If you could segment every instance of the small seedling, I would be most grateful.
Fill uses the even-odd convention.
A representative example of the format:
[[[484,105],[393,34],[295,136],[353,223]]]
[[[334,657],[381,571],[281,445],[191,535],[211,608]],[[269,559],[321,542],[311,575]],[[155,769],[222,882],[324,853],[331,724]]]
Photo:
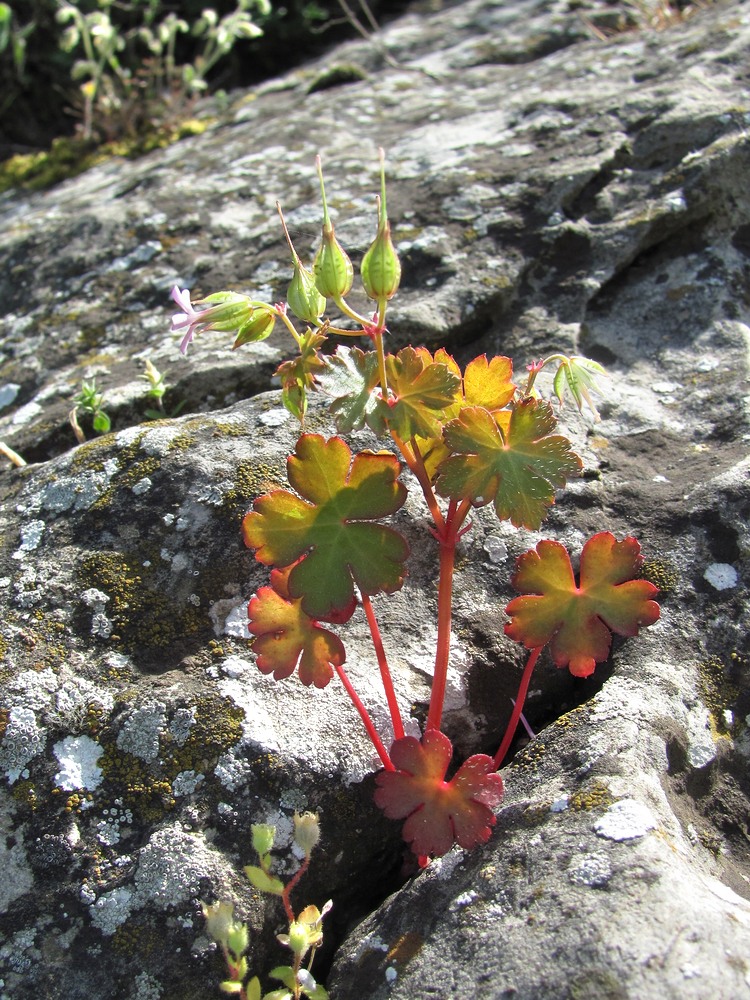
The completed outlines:
[[[488,840],[504,790],[499,770],[513,742],[534,667],[546,647],[556,665],[584,678],[609,657],[612,633],[630,637],[659,618],[656,586],[638,577],[642,558],[637,540],[600,532],[584,543],[577,576],[565,547],[547,539],[520,557],[510,583],[521,594],[506,606],[505,634],[529,650],[509,723],[494,756],[479,754],[455,763],[451,742],[441,729],[450,653],[454,568],[460,539],[471,530],[471,511],[490,504],[499,521],[538,532],[559,490],[583,468],[568,439],[558,432],[553,404],[540,396],[538,375],[548,369],[553,375],[552,390],[561,406],[567,394],[581,413],[586,405],[598,419],[591,394],[601,393],[606,372],[593,360],[556,354],[531,363],[519,380],[508,357],[476,357],[462,370],[448,351],[407,346],[395,354],[385,352],[387,304],[399,287],[401,268],[391,237],[381,150],[381,188],[377,203],[377,233],[359,268],[364,291],[374,304],[373,315],[361,315],[346,301],[354,279],[351,261],[334,234],[318,159],[323,211],[322,244],[310,268],[305,267],[291,244],[293,275],[285,303],[270,305],[234,292],[217,292],[193,304],[187,291],[174,288],[172,297],[181,310],[172,320],[184,353],[197,332],[211,330],[235,333],[235,346],[265,339],[279,321],[289,330],[299,353],[278,368],[284,405],[303,423],[310,389],[320,389],[328,396],[337,436],[302,433],[286,463],[290,489],[276,489],[257,499],[243,522],[244,541],[271,570],[269,584],[259,589],[248,605],[249,629],[259,670],[281,681],[297,671],[302,684],[323,688],[337,675],[351,699],[381,761],[374,800],[389,818],[404,820],[403,835],[421,864],[448,851],[455,842],[467,850]],[[429,529],[439,567],[436,650],[430,702],[422,739],[406,735],[373,599],[400,590],[407,574],[409,544],[399,531],[384,521],[402,508],[409,488],[420,490],[432,523]],[[345,672],[346,650],[337,630],[361,610],[367,621],[390,715],[391,731],[380,733]],[[383,439],[389,450],[353,452],[345,437],[365,426]],[[329,336],[367,338],[371,349],[341,346],[332,355],[321,352]],[[331,302],[354,330],[323,316]],[[298,332],[290,313],[305,326]]]
[[[147,418],[152,420],[177,417],[185,405],[185,400],[179,402],[174,408],[167,412],[164,406],[164,397],[169,388],[164,376],[149,359],[146,359],[144,371],[139,377],[147,382],[148,386],[145,396],[156,403],[157,408],[149,408],[144,411]]]
[[[78,443],[84,443],[86,438],[78,420],[78,413],[84,414],[91,417],[92,427],[95,432],[101,434],[108,433],[111,427],[111,420],[104,410],[104,394],[97,389],[96,382],[94,378],[89,382],[83,380],[81,391],[74,401],[74,407],[69,414],[69,419]]]
[[[312,852],[320,839],[318,817],[310,812],[294,816],[294,841],[305,857],[299,869],[286,884],[272,872],[275,829],[272,825],[256,824],[252,825],[252,841],[259,860],[258,866],[248,865],[244,870],[251,884],[259,891],[281,898],[288,921],[288,933],[276,935],[279,942],[292,952],[291,965],[276,966],[268,975],[284,985],[263,995],[262,1000],[300,1000],[303,996],[311,1000],[327,1000],[328,993],[314,978],[310,970],[317,949],[323,941],[322,921],[333,905],[328,901],[320,911],[315,905],[308,905],[295,915],[291,903],[291,894],[309,867]],[[209,906],[203,904],[203,912],[209,934],[220,946],[227,965],[228,978],[219,985],[222,992],[236,995],[242,1000],[261,1000],[261,984],[257,976],[248,979],[249,969],[245,954],[249,946],[249,935],[246,925],[235,921],[232,903],[218,902]]]

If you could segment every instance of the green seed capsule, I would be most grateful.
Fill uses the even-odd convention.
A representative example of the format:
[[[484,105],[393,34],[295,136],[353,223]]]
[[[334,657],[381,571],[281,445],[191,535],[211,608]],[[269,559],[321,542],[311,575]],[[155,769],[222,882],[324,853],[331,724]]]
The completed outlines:
[[[273,312],[262,308],[256,308],[250,318],[237,330],[237,336],[232,348],[234,350],[247,343],[262,341],[268,337],[272,331],[275,324],[276,317]]]
[[[401,275],[401,265],[391,238],[390,224],[387,217],[384,162],[382,150],[381,151],[381,193],[378,199],[378,228],[376,238],[363,258],[360,271],[364,289],[368,297],[379,302],[391,299],[399,287]]]
[[[294,274],[287,291],[287,303],[289,308],[295,316],[303,322],[317,326],[326,308],[326,299],[318,292],[313,274],[304,267],[292,243],[283,215],[280,205],[277,201],[276,206],[280,217],[284,233],[293,257]]]
[[[287,304],[294,315],[303,322],[317,325],[326,308],[326,300],[317,289],[313,274],[304,268],[298,257],[295,262],[294,275],[287,291]]]
[[[320,157],[316,157],[316,161],[320,182],[324,216],[322,235],[322,243],[316,255],[313,265],[313,275],[318,292],[326,298],[340,299],[347,295],[353,283],[353,267],[350,259],[339,243],[335,236],[333,224],[331,223],[327,207]]]
[[[401,274],[401,265],[391,238],[390,225],[381,213],[381,217],[376,238],[367,251],[362,261],[360,270],[363,287],[368,297],[377,301],[390,300],[399,288]]]

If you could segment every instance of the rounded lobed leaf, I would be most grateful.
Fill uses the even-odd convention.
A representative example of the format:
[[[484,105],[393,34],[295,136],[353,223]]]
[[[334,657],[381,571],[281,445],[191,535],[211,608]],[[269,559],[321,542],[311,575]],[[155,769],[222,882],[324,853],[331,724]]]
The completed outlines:
[[[660,609],[654,598],[658,592],[657,588],[646,580],[634,579],[642,562],[639,543],[631,536],[618,543],[610,532],[601,532],[589,539],[582,550],[580,566],[580,581],[577,585],[567,550],[559,542],[544,540],[519,558],[511,584],[524,595],[513,599],[505,609],[511,620],[505,627],[505,633],[531,650],[548,644],[557,667],[568,667],[573,675],[584,677],[593,673],[596,663],[605,661],[609,654],[612,631],[628,637],[637,635],[640,627],[651,625],[659,619]]]
[[[258,499],[242,525],[246,543],[255,549],[258,561],[283,567],[296,562],[289,575],[288,585],[290,597],[301,599],[301,609],[312,618],[321,619],[351,607],[355,583],[365,594],[392,593],[403,585],[408,544],[395,529],[371,522],[398,510],[406,498],[406,489],[398,480],[400,465],[394,454],[365,452],[353,456],[347,444],[337,436],[328,440],[318,435],[301,435],[294,453],[288,460],[288,477],[297,494],[281,489]]]
[[[415,854],[421,857],[444,855],[456,842],[466,850],[486,841],[496,820],[492,810],[503,798],[503,782],[489,755],[474,755],[465,762],[450,781],[444,780],[452,755],[452,746],[447,737],[437,729],[429,729],[420,742],[413,737],[405,737],[395,742],[391,749],[391,758],[396,770],[380,772],[376,778],[375,802],[391,819],[404,819],[403,836]]]

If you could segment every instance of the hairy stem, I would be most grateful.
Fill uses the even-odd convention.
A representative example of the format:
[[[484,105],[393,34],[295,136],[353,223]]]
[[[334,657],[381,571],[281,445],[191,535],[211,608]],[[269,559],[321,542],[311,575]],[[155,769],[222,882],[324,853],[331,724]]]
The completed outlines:
[[[450,648],[453,578],[454,574],[456,545],[461,533],[461,528],[469,512],[471,505],[471,500],[464,500],[459,504],[453,499],[449,505],[444,528],[438,535],[440,546],[439,584],[438,597],[438,631],[436,656],[430,704],[425,730],[440,729],[446,687]]]
[[[394,733],[394,739],[398,740],[404,737],[404,728],[387,660],[373,606],[368,595],[361,593],[361,601],[369,626],[380,670],[383,685],[391,717]]]
[[[285,910],[286,915],[290,923],[296,919],[291,904],[291,893],[307,870],[309,866],[311,855],[306,855],[298,870],[286,885],[282,894],[282,900]]]
[[[531,649],[529,657],[523,671],[512,713],[501,744],[494,758],[494,766],[498,770],[506,755],[514,737],[518,723],[520,719],[534,667],[544,646]]]
[[[370,739],[386,771],[393,771],[395,768],[376,730],[373,722],[368,712],[355,690],[343,668],[339,665],[334,665],[337,673],[345,688],[364,725]]]

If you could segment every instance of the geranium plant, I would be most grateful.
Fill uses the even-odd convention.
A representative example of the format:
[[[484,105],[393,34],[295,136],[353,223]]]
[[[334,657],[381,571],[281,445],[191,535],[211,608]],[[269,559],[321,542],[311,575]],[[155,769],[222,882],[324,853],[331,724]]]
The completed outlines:
[[[448,351],[408,347],[387,354],[387,304],[399,287],[401,268],[387,218],[383,151],[376,237],[360,264],[361,283],[375,310],[363,316],[346,302],[353,283],[353,265],[336,237],[327,207],[319,157],[317,162],[323,205],[322,243],[309,270],[304,266],[283,227],[292,253],[293,277],[284,303],[268,304],[234,292],[219,292],[193,303],[187,290],[172,290],[180,312],[172,319],[184,352],[197,331],[214,330],[235,333],[235,347],[265,339],[278,321],[287,328],[297,346],[297,356],[278,367],[284,405],[304,423],[308,391],[319,388],[331,399],[330,411],[338,433],[330,438],[303,432],[286,464],[290,489],[275,489],[258,499],[242,523],[245,542],[271,571],[269,586],[261,587],[249,603],[249,628],[259,669],[281,680],[296,671],[302,684],[324,688],[336,674],[350,696],[381,761],[374,800],[389,818],[405,820],[402,834],[421,863],[447,852],[455,842],[467,849],[487,841],[504,788],[499,770],[515,735],[534,666],[547,646],[556,665],[584,678],[609,656],[612,633],[630,637],[659,618],[655,586],[637,576],[642,561],[638,541],[601,532],[585,542],[577,578],[567,550],[557,541],[543,541],[519,558],[511,583],[521,594],[508,604],[505,632],[529,651],[510,722],[495,755],[474,754],[452,773],[453,747],[441,728],[449,660],[454,569],[458,541],[471,527],[472,509],[491,504],[498,519],[536,532],[568,479],[579,474],[583,465],[567,438],[557,433],[553,405],[538,394],[537,377],[544,368],[554,371],[552,389],[561,405],[568,391],[580,411],[586,403],[597,417],[592,398],[605,371],[593,360],[556,354],[530,364],[519,380],[508,357],[476,357],[462,371]],[[409,546],[401,533],[383,521],[401,509],[410,487],[420,490],[427,506],[439,569],[436,651],[430,703],[422,739],[406,735],[372,598],[400,590],[407,573]],[[388,748],[345,672],[346,652],[339,630],[360,607],[367,619],[391,719],[393,740]],[[388,450],[352,452],[346,436],[365,426],[385,440]],[[331,336],[367,338],[370,348],[339,346],[331,355],[322,351]],[[332,304],[339,318],[324,318]]]

